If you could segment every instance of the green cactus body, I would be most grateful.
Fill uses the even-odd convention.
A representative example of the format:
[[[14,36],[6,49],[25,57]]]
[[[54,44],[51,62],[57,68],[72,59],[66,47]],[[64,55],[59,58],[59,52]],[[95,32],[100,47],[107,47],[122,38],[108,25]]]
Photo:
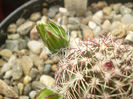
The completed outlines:
[[[69,39],[65,31],[62,27],[57,25],[51,21],[49,20],[45,23],[47,24],[38,24],[37,27],[38,32],[39,32],[42,39],[44,43],[45,44],[46,44],[50,51],[53,52],[57,52],[59,49],[67,47],[69,43]]]
[[[123,45],[123,42],[120,40],[116,40],[116,41],[110,38],[106,39],[105,38],[101,38],[93,41],[82,41],[77,44],[78,47],[74,49],[69,49],[65,51],[67,54],[61,61],[60,59],[59,67],[58,71],[56,75],[56,79],[57,89],[60,93],[64,95],[65,99],[132,99],[133,97],[133,47],[130,45]],[[70,52],[69,54],[67,53]]]

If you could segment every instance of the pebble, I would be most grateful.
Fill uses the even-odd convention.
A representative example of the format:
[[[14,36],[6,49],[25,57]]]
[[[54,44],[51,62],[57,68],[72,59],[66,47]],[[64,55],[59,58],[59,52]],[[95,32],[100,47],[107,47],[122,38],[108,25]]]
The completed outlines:
[[[18,26],[24,23],[25,21],[25,19],[23,18],[19,18],[16,22],[17,27]]]
[[[119,29],[121,27],[121,23],[117,21],[114,21],[109,28],[110,31],[113,31],[115,29]]]
[[[68,20],[68,24],[74,24],[72,25],[79,24],[80,24],[79,18],[77,17],[69,17]]]
[[[34,98],[37,93],[36,91],[31,91],[29,94],[30,98],[33,99],[34,99]]]
[[[37,40],[41,37],[40,36],[36,28],[36,26],[34,26],[32,30],[30,32],[30,39],[33,40]]]
[[[111,27],[111,22],[109,20],[105,20],[101,27],[102,27],[103,30],[109,30],[110,25]]]
[[[2,67],[6,62],[2,59],[0,59],[0,67]]]
[[[68,15],[68,10],[66,8],[60,7],[59,10],[60,13],[64,15]]]
[[[32,84],[32,89],[35,90],[41,90],[47,87],[46,86],[46,85],[38,81],[33,81]]]
[[[52,65],[50,64],[46,64],[44,68],[44,73],[47,74],[50,72],[51,68]]]
[[[94,32],[89,28],[84,28],[83,31],[83,40],[86,40],[94,38]]]
[[[1,90],[0,90],[0,94],[2,94],[6,96],[7,97],[14,98],[18,98],[18,94],[9,86],[2,80],[0,80],[0,89],[3,89]]]
[[[122,15],[129,14],[133,11],[129,8],[125,6],[121,6],[120,8],[120,12]]]
[[[22,24],[17,28],[17,32],[21,34],[21,35],[25,35],[28,34],[34,25],[34,22],[30,21],[26,21],[26,22]]]
[[[45,60],[49,59],[48,58],[48,56],[45,50],[43,50],[40,54],[39,58]]]
[[[22,77],[23,73],[21,64],[19,60],[17,60],[14,65],[13,67],[12,65],[12,74],[13,80],[18,80]]]
[[[76,31],[71,31],[71,36],[72,38],[76,38],[78,36],[78,32]]]
[[[24,84],[22,83],[18,83],[17,85],[19,92],[20,96],[21,95],[23,94]]]
[[[19,99],[29,99],[29,97],[27,96],[20,96]]]
[[[56,72],[58,67],[57,64],[53,64],[51,67],[51,71]]]
[[[94,36],[97,37],[99,34],[101,30],[102,29],[98,26],[92,31],[94,32]]]
[[[126,14],[122,17],[121,21],[122,23],[127,24],[133,24],[133,15],[129,14]]]
[[[41,17],[41,13],[39,12],[35,12],[31,14],[30,19],[32,21],[36,21],[40,19]]]
[[[8,49],[4,49],[0,51],[0,56],[7,58],[10,58],[12,55],[12,51]]]
[[[20,60],[20,61],[22,65],[23,71],[25,75],[29,75],[31,68],[32,70],[33,64],[33,60],[28,56],[23,56]]]
[[[35,79],[37,74],[38,74],[38,70],[36,68],[32,68],[29,75],[32,79]]]
[[[28,95],[32,88],[30,83],[28,84],[27,84],[24,86],[23,95]]]
[[[13,67],[16,61],[16,56],[12,55],[8,61],[9,62],[5,63],[1,69],[1,73],[3,73],[11,69],[12,67],[12,65]]]
[[[29,41],[27,45],[28,45],[28,47],[33,53],[38,54],[40,53],[42,46],[42,44],[38,41],[34,40],[30,40],[32,41]]]
[[[43,15],[47,15],[48,10],[46,9],[48,8],[43,8],[42,11]]]
[[[19,50],[24,49],[27,47],[27,43],[26,40],[22,39],[17,39],[19,40],[6,40],[6,48],[12,50],[10,51],[15,51]]]
[[[101,10],[97,12],[93,15],[92,20],[98,24],[99,26],[101,24],[103,17],[103,11]]]
[[[25,85],[29,83],[31,83],[29,82],[33,79],[29,76],[27,74],[24,78],[23,82]]]
[[[59,11],[59,6],[57,5],[55,6],[53,6],[48,9],[48,14],[47,12],[48,17],[53,18]]]
[[[10,70],[6,72],[3,78],[5,79],[9,79],[12,75],[12,70]]]
[[[92,30],[96,28],[96,26],[97,26],[95,22],[91,21],[89,21],[88,25]]]
[[[16,24],[10,24],[8,27],[7,31],[11,33],[16,33],[17,29],[17,28]]]
[[[18,34],[10,34],[9,36],[8,34],[8,39],[15,40],[20,38],[20,35]]]
[[[46,75],[42,75],[40,78],[40,82],[44,84],[49,88],[55,87],[54,86],[55,82],[54,78],[53,78],[50,76]]]
[[[117,4],[113,4],[113,10],[117,13],[119,13],[121,5],[123,4],[120,3],[115,3]]]
[[[127,41],[129,41],[133,42],[133,31],[129,31],[129,32],[125,39]]]
[[[118,38],[122,38],[127,35],[126,34],[126,33],[124,29],[116,29],[112,31],[111,34]]]
[[[104,7],[103,9],[103,13],[106,15],[110,15],[110,14],[112,10],[112,8],[110,7]]]

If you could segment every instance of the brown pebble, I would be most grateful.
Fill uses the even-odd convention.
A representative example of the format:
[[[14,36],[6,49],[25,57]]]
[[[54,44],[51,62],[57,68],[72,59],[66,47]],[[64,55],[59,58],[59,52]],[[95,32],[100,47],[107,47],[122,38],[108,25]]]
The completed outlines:
[[[83,40],[86,40],[94,38],[94,34],[92,30],[90,28],[87,28],[83,29]]]
[[[51,71],[56,72],[57,71],[57,67],[59,67],[55,64],[54,63],[51,67]]]
[[[34,40],[38,40],[40,36],[39,35],[38,31],[37,30],[35,25],[32,30],[30,32],[30,39]]]

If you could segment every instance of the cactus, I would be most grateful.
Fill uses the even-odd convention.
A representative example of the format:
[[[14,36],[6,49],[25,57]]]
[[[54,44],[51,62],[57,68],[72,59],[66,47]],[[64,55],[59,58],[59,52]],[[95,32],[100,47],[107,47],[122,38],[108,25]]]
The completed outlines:
[[[58,51],[59,49],[67,47],[69,43],[69,39],[65,31],[62,27],[57,25],[53,22],[49,20],[44,24],[37,24],[37,29],[40,34],[41,37],[44,43],[49,49],[52,53],[53,51],[53,53]]]
[[[65,55],[63,59],[61,61],[60,59],[59,68],[56,74],[56,82],[57,86],[56,89],[59,93],[64,95],[65,99],[132,99],[133,97],[133,46],[129,45],[124,45],[123,41],[121,40],[112,39],[112,37],[107,37],[109,38],[101,38],[93,40],[83,41],[81,41],[78,43],[76,48],[68,48],[64,51]]]

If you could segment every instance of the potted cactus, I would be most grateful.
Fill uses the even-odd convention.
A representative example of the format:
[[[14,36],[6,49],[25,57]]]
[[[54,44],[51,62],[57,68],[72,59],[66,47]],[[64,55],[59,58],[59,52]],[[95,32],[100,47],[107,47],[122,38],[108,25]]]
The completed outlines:
[[[39,24],[38,23],[37,28],[41,36],[43,41],[51,51],[52,52],[56,53],[57,51],[61,51],[64,53],[59,55],[64,56],[60,58],[59,68],[56,74],[56,87],[55,89],[58,94],[63,95],[63,98],[68,99],[129,99],[133,98],[133,46],[127,44],[125,45],[123,41],[119,39],[114,39],[112,36],[99,38],[97,39],[85,41],[80,41],[78,42],[76,47],[73,47],[73,48],[69,46],[70,43],[67,35],[63,28],[50,21],[46,22],[46,24]],[[46,95],[48,94],[43,91],[38,94],[41,95]],[[55,98],[44,98],[47,99],[58,99],[61,97],[57,97]],[[64,50],[60,50],[61,48],[65,48]],[[38,99],[45,99],[43,98],[35,98]],[[50,95],[53,95],[52,91]]]

